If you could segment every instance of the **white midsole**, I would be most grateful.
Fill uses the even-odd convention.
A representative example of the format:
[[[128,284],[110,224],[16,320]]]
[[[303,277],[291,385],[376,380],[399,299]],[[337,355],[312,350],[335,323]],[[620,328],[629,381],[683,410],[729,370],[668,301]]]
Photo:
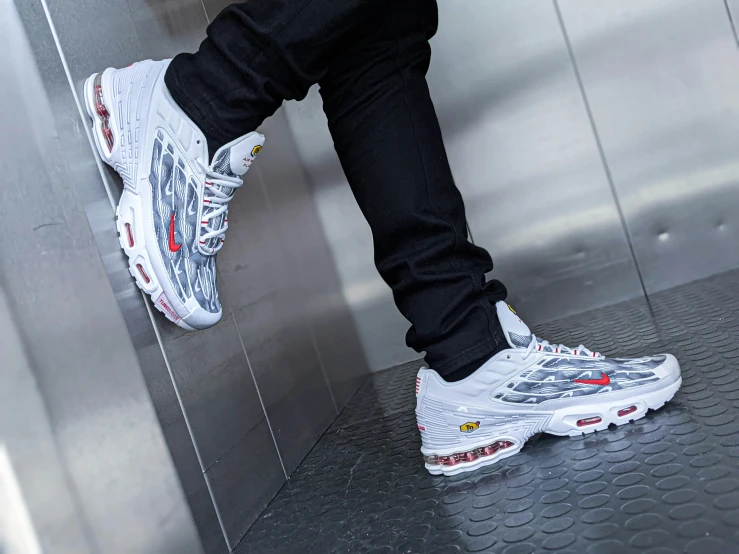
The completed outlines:
[[[509,440],[516,441],[514,447],[471,462],[461,462],[451,466],[425,463],[425,467],[433,474],[453,475],[497,462],[518,452],[528,438],[536,432],[543,432],[563,436],[573,436],[607,429],[610,424],[620,425],[642,418],[649,409],[657,409],[672,398],[683,383],[679,375],[670,383],[658,382],[652,390],[642,391],[636,396],[633,391],[626,390],[608,394],[608,401],[585,402],[585,396],[572,399],[571,405],[554,410],[548,413],[541,412],[518,415],[514,421],[509,414],[506,418],[514,422],[501,426],[501,434],[482,437],[478,440],[441,448],[422,447],[421,451],[426,456],[450,456],[454,454],[472,451],[489,445],[501,440]],[[601,422],[583,427],[577,427],[577,421],[589,418],[600,418]],[[617,415],[619,411],[633,406],[637,408],[622,416]]]

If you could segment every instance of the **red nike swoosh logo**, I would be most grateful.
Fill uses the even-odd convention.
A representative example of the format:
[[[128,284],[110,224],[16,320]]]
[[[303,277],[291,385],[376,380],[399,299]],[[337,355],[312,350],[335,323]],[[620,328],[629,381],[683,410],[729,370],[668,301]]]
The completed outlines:
[[[174,252],[178,252],[181,248],[183,244],[177,244],[175,238],[175,213],[172,213],[170,222],[169,231],[169,247],[170,251]]]
[[[605,373],[601,373],[601,379],[576,379],[572,381],[580,384],[593,385],[605,386],[610,384],[610,379]]]

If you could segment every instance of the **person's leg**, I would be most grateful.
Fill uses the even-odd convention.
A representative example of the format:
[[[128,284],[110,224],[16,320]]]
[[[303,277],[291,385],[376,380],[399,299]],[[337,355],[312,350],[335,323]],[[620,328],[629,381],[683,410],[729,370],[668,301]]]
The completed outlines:
[[[494,266],[488,253],[468,240],[463,200],[453,181],[438,123],[425,78],[431,56],[428,41],[436,30],[437,16],[435,0],[401,0],[394,3],[391,13],[375,8],[369,20],[353,34],[352,41],[330,62],[328,72],[319,82],[332,137],[343,168],[355,196],[372,229],[377,269],[392,289],[397,306],[412,325],[407,335],[407,344],[418,351],[426,351],[426,362],[443,376],[454,380],[467,376],[500,349],[507,347],[493,303],[506,298],[506,290],[498,281],[485,282],[485,275]]]
[[[254,129],[279,108],[283,100],[302,99],[310,87],[325,75],[328,57],[337,50],[339,42],[364,23],[370,5],[391,4],[385,0],[253,0],[226,7],[208,27],[207,36],[195,54],[179,54],[172,60],[165,77],[165,82],[175,101],[201,129],[207,137],[211,154],[222,145]]]

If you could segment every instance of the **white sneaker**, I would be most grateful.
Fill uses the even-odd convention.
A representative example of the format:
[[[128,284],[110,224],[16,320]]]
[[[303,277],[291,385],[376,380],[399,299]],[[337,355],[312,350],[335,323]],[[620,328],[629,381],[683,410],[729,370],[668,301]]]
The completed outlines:
[[[673,397],[682,382],[678,361],[671,354],[631,359],[608,359],[581,346],[573,349],[537,338],[506,303],[501,301],[495,307],[510,349],[499,352],[467,379],[448,384],[433,370],[424,368],[419,371],[416,382],[417,422],[421,435],[425,466],[431,474],[453,475],[491,464],[517,453],[531,436],[540,432],[573,436],[606,429],[610,424],[620,425],[642,418],[649,409],[658,409]]]
[[[84,86],[84,99],[88,114],[93,121],[92,131],[100,157],[121,175],[125,187],[117,210],[117,226],[121,245],[129,259],[129,270],[139,287],[151,296],[155,306],[169,319],[184,329],[192,330],[210,327],[220,320],[222,311],[216,286],[216,255],[223,243],[228,225],[228,203],[264,142],[262,134],[252,132],[220,148],[208,166],[208,145],[203,134],[174,101],[164,83],[164,75],[170,61],[147,60],[123,69],[110,68],[87,79]]]

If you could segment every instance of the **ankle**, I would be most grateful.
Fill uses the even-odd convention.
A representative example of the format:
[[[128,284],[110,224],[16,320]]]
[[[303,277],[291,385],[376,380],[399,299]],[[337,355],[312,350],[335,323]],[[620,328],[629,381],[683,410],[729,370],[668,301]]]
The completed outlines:
[[[485,363],[499,352],[509,347],[503,340],[496,348],[482,356],[455,368],[454,368],[440,376],[447,382],[458,382],[468,377],[478,370]]]

